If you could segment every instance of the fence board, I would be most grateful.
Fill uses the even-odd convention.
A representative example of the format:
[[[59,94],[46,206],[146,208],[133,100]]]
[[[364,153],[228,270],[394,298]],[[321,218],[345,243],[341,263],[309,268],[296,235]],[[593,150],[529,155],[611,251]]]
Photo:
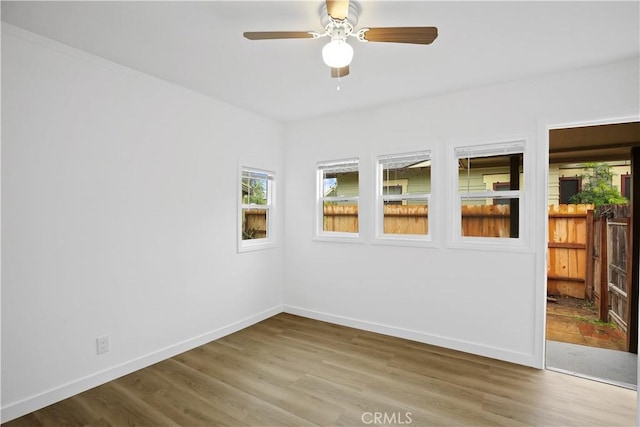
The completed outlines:
[[[587,251],[587,223],[586,219],[588,210],[592,209],[592,205],[578,204],[574,205],[550,205],[548,213],[548,253],[547,274],[548,280],[547,292],[551,295],[560,295],[581,298],[585,298],[591,293],[587,289],[586,281]]]

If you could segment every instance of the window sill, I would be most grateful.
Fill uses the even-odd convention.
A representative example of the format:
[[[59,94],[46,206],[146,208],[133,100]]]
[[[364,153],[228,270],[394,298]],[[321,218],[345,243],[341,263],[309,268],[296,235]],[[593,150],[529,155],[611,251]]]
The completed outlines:
[[[360,244],[364,243],[359,234],[360,233],[340,233],[336,232],[334,233],[329,233],[317,234],[313,237],[313,241],[323,242],[346,243],[355,243]]]
[[[244,241],[239,243],[237,251],[238,253],[242,253],[269,249],[276,248],[277,246],[276,242],[272,240],[262,242]]]
[[[430,236],[414,236],[404,235],[406,236],[382,235],[384,236],[379,236],[371,243],[378,245],[400,246],[409,247],[435,247],[436,243],[432,240]]]
[[[521,238],[506,238],[484,237],[457,237],[450,243],[449,248],[458,249],[490,251],[516,252],[523,253],[534,253],[534,251],[529,243]]]

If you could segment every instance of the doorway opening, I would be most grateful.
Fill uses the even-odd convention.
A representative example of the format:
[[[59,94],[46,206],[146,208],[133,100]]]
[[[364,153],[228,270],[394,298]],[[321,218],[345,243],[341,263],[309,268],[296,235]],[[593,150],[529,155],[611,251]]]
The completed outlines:
[[[546,361],[546,368],[637,389],[639,243],[640,227],[632,227],[640,221],[640,171],[640,121],[552,129],[549,132],[549,224],[547,262]],[[601,198],[604,186],[609,188],[615,197]]]

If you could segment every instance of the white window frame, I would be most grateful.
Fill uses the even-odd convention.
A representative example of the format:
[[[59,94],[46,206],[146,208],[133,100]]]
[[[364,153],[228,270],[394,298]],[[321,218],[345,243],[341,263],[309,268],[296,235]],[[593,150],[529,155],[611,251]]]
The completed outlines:
[[[526,220],[529,216],[527,206],[527,191],[522,187],[531,185],[531,180],[527,178],[530,173],[529,160],[530,156],[527,152],[526,138],[506,141],[454,147],[452,151],[451,171],[452,184],[455,194],[451,199],[453,203],[451,211],[452,228],[451,247],[496,250],[523,251],[531,251],[531,235],[530,222]],[[462,201],[466,199],[511,199],[515,198],[519,200],[519,234],[518,238],[506,237],[490,237],[462,236],[461,221],[461,211]],[[510,190],[506,191],[492,190],[469,192],[465,193],[464,188],[460,188],[459,170],[458,168],[459,160],[478,157],[502,156],[520,153],[523,157],[523,174],[522,181],[524,185],[518,190]]]
[[[406,246],[424,246],[432,242],[432,211],[431,206],[432,194],[434,186],[433,177],[433,167],[429,176],[431,192],[409,194],[405,193],[398,195],[384,194],[384,185],[385,181],[384,170],[384,165],[394,160],[399,161],[403,159],[415,158],[418,161],[433,161],[433,152],[429,149],[410,152],[381,155],[376,158],[376,184],[375,211],[376,243]],[[428,222],[428,234],[424,235],[410,234],[388,234],[384,233],[384,203],[387,201],[404,201],[407,200],[426,200],[428,209],[430,212]],[[403,191],[407,190],[403,186]]]
[[[327,241],[360,242],[361,215],[360,208],[360,165],[359,158],[349,158],[340,160],[324,161],[318,162],[316,166],[316,180],[317,184],[316,191],[316,210],[315,233],[314,240]],[[324,230],[324,202],[354,202],[358,207],[358,232],[353,233],[349,232],[333,232]],[[354,196],[326,196],[324,193],[324,171],[329,170],[339,170],[344,169],[345,172],[354,168],[358,171],[358,195]]]
[[[241,164],[239,168],[239,174],[237,191],[238,197],[238,219],[237,230],[238,252],[241,253],[272,248],[276,246],[276,210],[275,206],[276,194],[276,173],[267,169],[245,166]],[[262,209],[266,210],[266,238],[243,240],[243,213],[244,209]],[[248,174],[253,174],[265,178],[267,183],[267,204],[263,205],[244,203],[242,195],[243,178]]]

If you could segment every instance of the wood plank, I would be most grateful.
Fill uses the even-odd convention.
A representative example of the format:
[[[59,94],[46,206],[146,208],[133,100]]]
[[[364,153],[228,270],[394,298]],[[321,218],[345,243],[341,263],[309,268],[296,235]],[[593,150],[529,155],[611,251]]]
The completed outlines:
[[[585,233],[587,245],[585,252],[586,262],[585,289],[587,298],[591,300],[594,296],[594,292],[593,290],[594,284],[593,280],[594,276],[594,262],[593,251],[594,237],[593,210],[588,210],[586,218],[586,233]]]
[[[584,283],[584,279],[578,277],[558,276],[551,276],[547,275],[548,280],[557,280],[574,282],[579,283]]]
[[[411,414],[411,425],[508,426],[542,425],[551,426],[580,425],[634,425],[637,394],[631,390],[548,371],[539,370],[443,348],[317,321],[282,313],[248,328],[7,423],[3,427],[52,425],[225,425],[246,426],[363,425],[363,414],[373,412],[401,415]]]
[[[549,218],[554,218],[552,219],[560,218],[564,219],[565,218],[571,219],[572,218],[582,218],[586,217],[584,213],[555,213],[553,214],[549,214]]]
[[[609,304],[608,291],[608,250],[607,246],[608,236],[607,218],[600,216],[599,223],[600,222],[600,243],[599,252],[600,254],[599,259],[600,263],[599,298],[599,315],[601,321],[608,322],[608,308]]]
[[[548,248],[554,248],[573,249],[586,249],[586,244],[584,243],[562,242],[549,242],[548,244]]]
[[[566,296],[574,298],[585,299],[585,288],[584,283],[571,280],[555,279],[548,279],[548,293],[552,295]]]

